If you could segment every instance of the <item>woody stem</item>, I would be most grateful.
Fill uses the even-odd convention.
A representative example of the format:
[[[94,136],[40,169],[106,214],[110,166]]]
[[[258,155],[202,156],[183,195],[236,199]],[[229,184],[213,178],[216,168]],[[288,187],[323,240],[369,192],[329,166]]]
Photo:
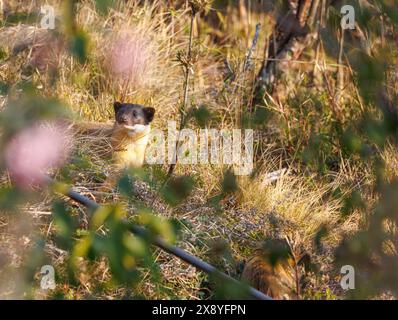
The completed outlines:
[[[190,70],[189,66],[191,62],[192,57],[193,35],[193,29],[194,21],[197,13],[192,10],[191,16],[190,27],[189,41],[188,45],[187,60],[185,67],[184,91],[183,102],[180,109],[180,126],[178,134],[175,148],[174,155],[175,162],[170,165],[168,173],[168,177],[171,177],[173,173],[178,160],[177,155],[179,144],[180,131],[184,128],[185,124],[185,120],[186,112],[188,101],[189,90]]]

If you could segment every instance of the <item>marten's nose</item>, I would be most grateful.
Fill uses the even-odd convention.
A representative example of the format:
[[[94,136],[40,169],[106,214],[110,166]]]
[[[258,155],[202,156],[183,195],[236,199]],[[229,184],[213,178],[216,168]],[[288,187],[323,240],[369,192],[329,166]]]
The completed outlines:
[[[120,122],[123,123],[128,123],[128,116],[126,115],[122,115],[119,119]]]

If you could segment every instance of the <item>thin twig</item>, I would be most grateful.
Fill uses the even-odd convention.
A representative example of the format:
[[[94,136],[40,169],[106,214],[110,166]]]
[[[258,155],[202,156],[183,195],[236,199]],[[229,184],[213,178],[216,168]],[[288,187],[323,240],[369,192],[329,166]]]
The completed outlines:
[[[341,27],[341,33],[339,45],[339,51],[338,60],[337,62],[339,66],[337,72],[337,76],[336,91],[335,98],[336,104],[339,104],[342,96],[342,92],[344,88],[344,71],[342,67],[343,63],[344,45],[344,41],[345,29]]]
[[[362,98],[359,92],[356,84],[354,83],[354,88],[358,102],[360,106],[362,112],[366,111],[365,110],[365,109]],[[354,82],[354,74],[354,73],[352,69],[351,65],[348,58],[346,54],[344,54],[347,65],[347,67],[350,72],[350,74]]]
[[[251,65],[252,55],[257,43],[259,37],[261,25],[260,23],[257,23],[254,37],[253,38],[251,46],[248,51],[246,57],[243,67],[243,71],[246,71]]]
[[[173,173],[178,160],[177,156],[178,152],[180,133],[183,128],[184,128],[186,119],[186,112],[188,101],[189,88],[190,70],[190,65],[192,58],[193,31],[194,22],[196,14],[192,9],[191,14],[190,31],[187,58],[185,68],[184,91],[183,102],[180,109],[180,126],[175,147],[174,154],[174,163],[170,164],[167,176],[171,177]]]

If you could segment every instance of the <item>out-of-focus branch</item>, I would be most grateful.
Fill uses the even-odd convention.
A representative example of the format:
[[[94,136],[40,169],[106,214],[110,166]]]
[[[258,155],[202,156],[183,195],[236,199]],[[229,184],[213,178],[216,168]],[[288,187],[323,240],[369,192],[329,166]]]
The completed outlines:
[[[283,73],[289,68],[289,60],[297,60],[300,56],[304,49],[313,45],[317,37],[317,32],[314,32],[313,24],[315,23],[315,16],[321,1],[315,0],[298,0],[300,1],[290,2],[290,9],[278,22],[275,28],[274,34],[270,42],[268,54],[268,58],[264,60],[257,77],[256,81],[257,85],[256,90],[256,95],[265,91],[267,86],[273,84],[278,74]]]

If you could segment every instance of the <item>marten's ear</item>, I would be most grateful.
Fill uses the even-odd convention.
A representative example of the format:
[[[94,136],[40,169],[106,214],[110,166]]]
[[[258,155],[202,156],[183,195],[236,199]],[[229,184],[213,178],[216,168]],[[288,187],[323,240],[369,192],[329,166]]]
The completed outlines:
[[[122,105],[121,103],[116,101],[115,103],[114,101],[114,105],[113,103],[115,114],[116,114]]]
[[[145,117],[146,122],[148,123],[152,122],[154,117],[155,111],[155,109],[151,107],[144,107],[143,110]]]

